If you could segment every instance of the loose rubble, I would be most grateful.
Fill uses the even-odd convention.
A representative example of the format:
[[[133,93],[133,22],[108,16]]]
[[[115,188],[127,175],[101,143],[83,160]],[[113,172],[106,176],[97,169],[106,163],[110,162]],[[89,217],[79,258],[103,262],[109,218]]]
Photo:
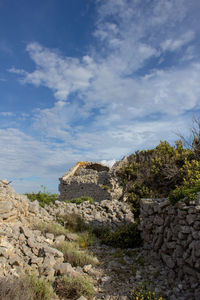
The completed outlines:
[[[129,206],[125,203],[119,201],[113,200],[114,201],[106,200],[102,200],[102,201],[91,204],[87,201],[80,204],[68,203],[63,202],[59,201],[56,201],[55,206],[50,206],[46,207],[46,209],[50,215],[54,216],[63,216],[67,214],[79,214],[82,218],[86,224],[96,225],[99,226],[103,226],[107,225],[114,229],[119,226],[125,222],[127,223],[134,222],[134,216]]]

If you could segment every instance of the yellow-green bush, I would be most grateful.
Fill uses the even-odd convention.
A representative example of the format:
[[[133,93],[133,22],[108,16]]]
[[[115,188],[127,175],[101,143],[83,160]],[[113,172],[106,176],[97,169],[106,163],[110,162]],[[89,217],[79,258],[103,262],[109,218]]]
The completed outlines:
[[[173,205],[177,203],[180,200],[184,199],[184,200],[187,205],[188,202],[188,205],[190,201],[195,201],[197,198],[197,193],[199,193],[200,191],[200,180],[198,180],[190,184],[189,183],[185,183],[185,184],[181,186],[176,188],[176,189],[169,193],[169,200]]]
[[[122,179],[124,186],[125,193],[127,196],[127,200],[132,204],[136,217],[138,213],[139,203],[140,198],[157,197],[167,197],[171,191],[183,185],[193,184],[200,179],[200,164],[195,155],[193,149],[188,149],[184,148],[182,141],[178,140],[172,147],[167,141],[162,142],[156,147],[154,149],[142,151],[138,151],[130,156],[128,159],[129,163],[124,165],[119,173]]]

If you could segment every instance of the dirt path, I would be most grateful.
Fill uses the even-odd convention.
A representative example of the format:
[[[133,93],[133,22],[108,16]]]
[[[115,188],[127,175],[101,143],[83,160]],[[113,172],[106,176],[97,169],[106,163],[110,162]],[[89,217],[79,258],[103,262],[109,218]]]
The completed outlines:
[[[174,274],[168,269],[155,259],[154,262],[148,260],[148,252],[142,248],[132,249],[124,249],[114,248],[103,245],[96,244],[90,249],[98,258],[100,262],[99,266],[94,268],[88,267],[87,273],[94,278],[96,291],[95,300],[105,299],[108,300],[126,300],[133,299],[131,296],[131,292],[134,288],[144,286],[148,289],[154,290],[158,295],[163,297],[162,300],[179,300],[192,299],[193,295],[190,284],[184,281],[180,282],[177,278],[174,278]]]

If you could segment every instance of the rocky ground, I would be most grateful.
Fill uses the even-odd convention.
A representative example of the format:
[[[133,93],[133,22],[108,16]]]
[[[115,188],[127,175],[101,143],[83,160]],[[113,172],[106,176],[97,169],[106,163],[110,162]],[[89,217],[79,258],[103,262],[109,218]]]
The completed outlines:
[[[148,261],[148,252],[140,247],[136,249],[124,249],[114,248],[103,245],[96,245],[92,247],[92,251],[96,254],[100,262],[100,266],[93,268],[89,268],[88,272],[96,281],[97,296],[94,299],[121,300],[131,299],[131,290],[137,287],[146,286],[147,289],[151,289],[164,298],[161,299],[180,300],[193,299],[198,300],[200,295],[196,285],[190,287],[190,283],[184,280],[180,282],[177,278],[174,278],[173,274],[159,261]]]
[[[120,300],[131,299],[131,290],[142,285],[153,289],[165,299],[173,300],[200,299],[200,293],[197,285],[191,286],[189,282],[185,281],[179,282],[174,273],[165,267],[160,261],[154,260],[149,261],[149,253],[141,247],[136,249],[120,249],[102,245],[97,240],[89,249],[98,259],[99,263],[95,266],[88,264],[81,266],[73,266],[70,262],[66,261],[62,252],[55,248],[55,244],[65,241],[76,241],[77,237],[76,234],[67,233],[63,234],[54,234],[47,230],[44,232],[40,229],[34,227],[33,225],[39,221],[48,222],[51,224],[55,221],[55,216],[59,205],[45,209],[41,208],[37,202],[31,203],[25,196],[16,194],[6,181],[0,181],[0,277],[19,276],[22,270],[33,269],[53,282],[57,278],[62,275],[78,276],[89,275],[94,284],[96,293],[95,300],[106,299],[116,299]],[[109,204],[105,201],[106,214],[97,204],[99,211],[99,216],[107,217],[113,223],[114,218],[131,218],[130,213],[127,208],[123,210],[121,205]],[[93,213],[95,205],[88,205],[87,210],[88,217],[93,219]],[[55,296],[52,300],[58,299],[62,300],[66,298]],[[79,300],[84,300],[84,297],[79,297]],[[63,211],[63,203],[61,206]]]

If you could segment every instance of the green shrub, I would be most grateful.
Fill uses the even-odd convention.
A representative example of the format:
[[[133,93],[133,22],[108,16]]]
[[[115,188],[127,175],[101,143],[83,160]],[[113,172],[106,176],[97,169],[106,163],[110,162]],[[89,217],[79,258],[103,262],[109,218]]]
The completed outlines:
[[[93,202],[94,204],[94,199],[92,197],[88,196],[82,196],[78,198],[74,198],[70,200],[69,200],[64,201],[67,203],[71,203],[80,204],[86,201],[90,201],[88,202],[92,204]]]
[[[78,243],[77,243],[65,241],[61,243],[55,245],[56,248],[63,253],[64,257],[64,261],[67,262],[71,263],[72,266],[79,266],[83,267],[85,265],[90,264],[94,265],[98,263],[98,262],[97,258],[92,255],[92,254],[85,250],[84,251],[80,249]]]
[[[83,232],[89,229],[89,226],[86,224],[85,223],[82,218],[79,214],[71,213],[73,214],[66,214],[63,216],[58,216],[58,221],[67,229],[74,232]]]
[[[44,186],[40,186],[43,188],[43,191],[39,191],[38,193],[28,193],[24,194],[30,199],[28,200],[33,201],[37,200],[39,202],[40,206],[44,208],[47,203],[47,205],[54,204],[57,199],[58,201],[58,194],[52,194],[46,191],[46,188]]]
[[[102,243],[115,247],[124,248],[132,248],[137,247],[141,244],[141,240],[140,233],[138,229],[138,223],[129,223],[131,224],[126,224],[119,227],[114,231],[108,231],[100,236],[100,239]]]
[[[81,296],[83,296],[87,298],[87,299],[91,299],[94,297],[95,293],[93,285],[90,281],[88,277],[84,276],[77,277],[69,276],[63,276],[57,280],[55,289],[58,296],[63,298],[64,299],[68,299],[75,300]]]
[[[184,199],[184,200],[186,204],[190,202],[191,201],[195,201],[197,198],[197,193],[200,192],[200,180],[197,180],[197,181],[190,185],[188,184],[183,185],[177,188],[171,192],[170,192],[169,196],[169,200],[172,205],[176,204],[178,201]]]
[[[4,277],[0,278],[0,299],[5,300],[48,300],[52,299],[53,294],[53,290],[51,284],[44,279],[37,276],[33,274],[30,275],[26,274],[18,278],[14,277]]]

